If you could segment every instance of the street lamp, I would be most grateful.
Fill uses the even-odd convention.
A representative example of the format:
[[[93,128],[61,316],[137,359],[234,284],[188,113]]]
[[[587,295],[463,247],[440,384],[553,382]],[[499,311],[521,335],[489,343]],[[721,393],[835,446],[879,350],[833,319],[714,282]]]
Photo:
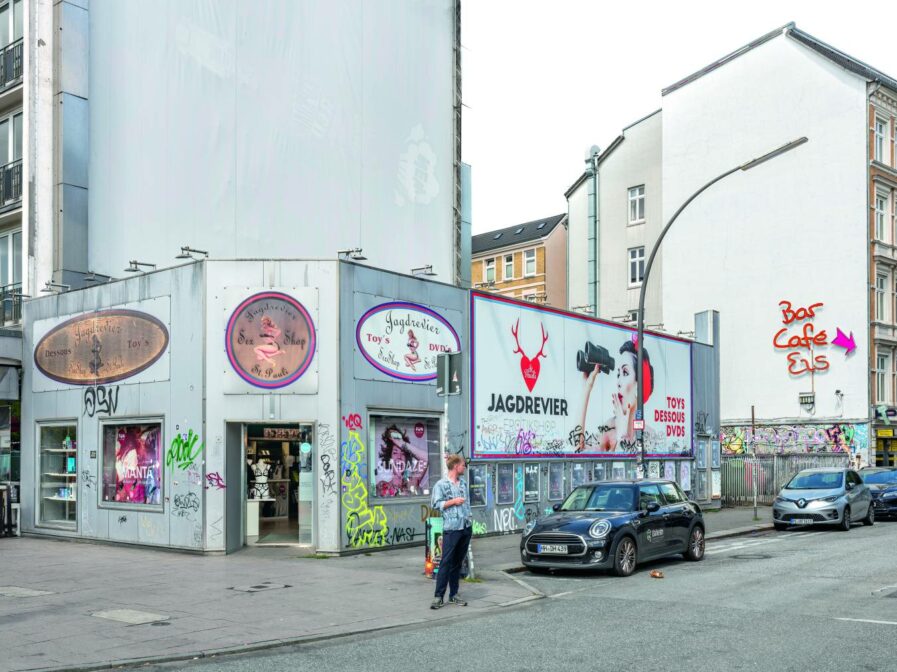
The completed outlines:
[[[645,294],[652,265],[658,250],[666,234],[679,215],[694,199],[711,186],[728,176],[738,171],[747,171],[767,161],[777,157],[807,142],[808,137],[801,137],[786,144],[772,151],[729,170],[711,180],[689,197],[679,208],[665,226],[654,244],[646,265],[642,279],[639,296],[637,338],[637,414],[636,419],[644,420],[644,404],[643,387],[644,383],[643,368],[644,312]],[[640,435],[638,439],[639,449],[639,475],[644,479],[645,471],[645,445],[642,430],[638,430]]]

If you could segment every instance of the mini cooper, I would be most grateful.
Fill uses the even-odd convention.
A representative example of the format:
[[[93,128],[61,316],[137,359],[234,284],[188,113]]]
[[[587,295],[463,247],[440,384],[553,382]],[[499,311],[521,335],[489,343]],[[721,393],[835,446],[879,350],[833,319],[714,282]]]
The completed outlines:
[[[632,574],[638,563],[681,553],[687,560],[698,561],[703,560],[705,547],[704,523],[700,506],[688,500],[676,482],[661,480],[619,480],[585,484],[575,488],[562,504],[555,505],[553,514],[526,525],[520,543],[521,561],[525,567],[535,571],[553,569],[612,569],[619,577]]]

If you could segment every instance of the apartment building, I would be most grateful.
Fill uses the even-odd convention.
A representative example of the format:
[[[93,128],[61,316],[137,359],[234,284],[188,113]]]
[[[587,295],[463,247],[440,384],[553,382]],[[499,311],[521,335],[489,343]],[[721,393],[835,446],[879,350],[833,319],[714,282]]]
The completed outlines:
[[[702,193],[683,210],[665,240],[647,290],[646,321],[659,320],[672,335],[690,329],[694,313],[709,308],[720,310],[721,368],[721,421],[717,429],[724,452],[847,452],[855,463],[895,463],[894,429],[897,425],[897,252],[895,133],[897,80],[790,24],[777,28],[664,89],[654,156],[660,159],[659,217],[655,229],[645,228],[644,247],[649,252],[663,226],[696,191],[715,178],[804,136],[808,142],[747,170],[737,170]],[[589,230],[581,192],[587,183],[583,175],[569,192],[572,268],[587,268],[589,234],[599,241],[598,274],[601,283],[630,254],[631,240],[605,233],[602,180],[610,174],[615,155],[631,140],[627,138],[599,155],[597,236]],[[571,282],[571,297],[588,293],[589,274],[581,271]],[[645,180],[646,207],[651,197],[648,164],[628,187]],[[623,186],[609,200],[627,203]],[[652,304],[663,317],[651,318]]]
[[[566,288],[567,236],[567,215],[561,214],[476,235],[472,237],[471,275],[473,286],[506,296],[561,308],[567,308]]]

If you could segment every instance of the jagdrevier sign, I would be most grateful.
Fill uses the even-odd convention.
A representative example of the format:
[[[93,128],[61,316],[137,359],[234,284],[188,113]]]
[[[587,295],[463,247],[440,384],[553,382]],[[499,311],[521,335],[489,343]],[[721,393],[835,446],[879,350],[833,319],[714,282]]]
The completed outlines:
[[[645,401],[644,435],[647,456],[658,457],[692,455],[691,342],[655,334],[646,334],[644,365],[638,370],[636,332],[631,328],[478,292],[471,293],[471,414],[472,453],[475,458],[500,458],[546,456],[619,457],[637,452],[636,429],[637,385],[642,378]]]
[[[165,325],[156,317],[142,312],[123,309],[109,309],[76,317],[58,325],[42,337],[35,348],[34,357],[36,368],[47,377],[59,382],[75,385],[96,385],[116,382],[134,375],[150,367],[165,353],[169,340],[169,334]]]

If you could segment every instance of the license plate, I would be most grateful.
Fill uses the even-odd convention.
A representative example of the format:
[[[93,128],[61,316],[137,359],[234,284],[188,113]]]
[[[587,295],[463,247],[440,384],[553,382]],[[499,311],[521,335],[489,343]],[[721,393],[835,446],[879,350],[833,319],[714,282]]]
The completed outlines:
[[[537,544],[537,553],[542,554],[568,554],[568,545],[548,544]]]
[[[808,518],[792,518],[790,522],[793,525],[809,525],[813,523],[813,520]]]

